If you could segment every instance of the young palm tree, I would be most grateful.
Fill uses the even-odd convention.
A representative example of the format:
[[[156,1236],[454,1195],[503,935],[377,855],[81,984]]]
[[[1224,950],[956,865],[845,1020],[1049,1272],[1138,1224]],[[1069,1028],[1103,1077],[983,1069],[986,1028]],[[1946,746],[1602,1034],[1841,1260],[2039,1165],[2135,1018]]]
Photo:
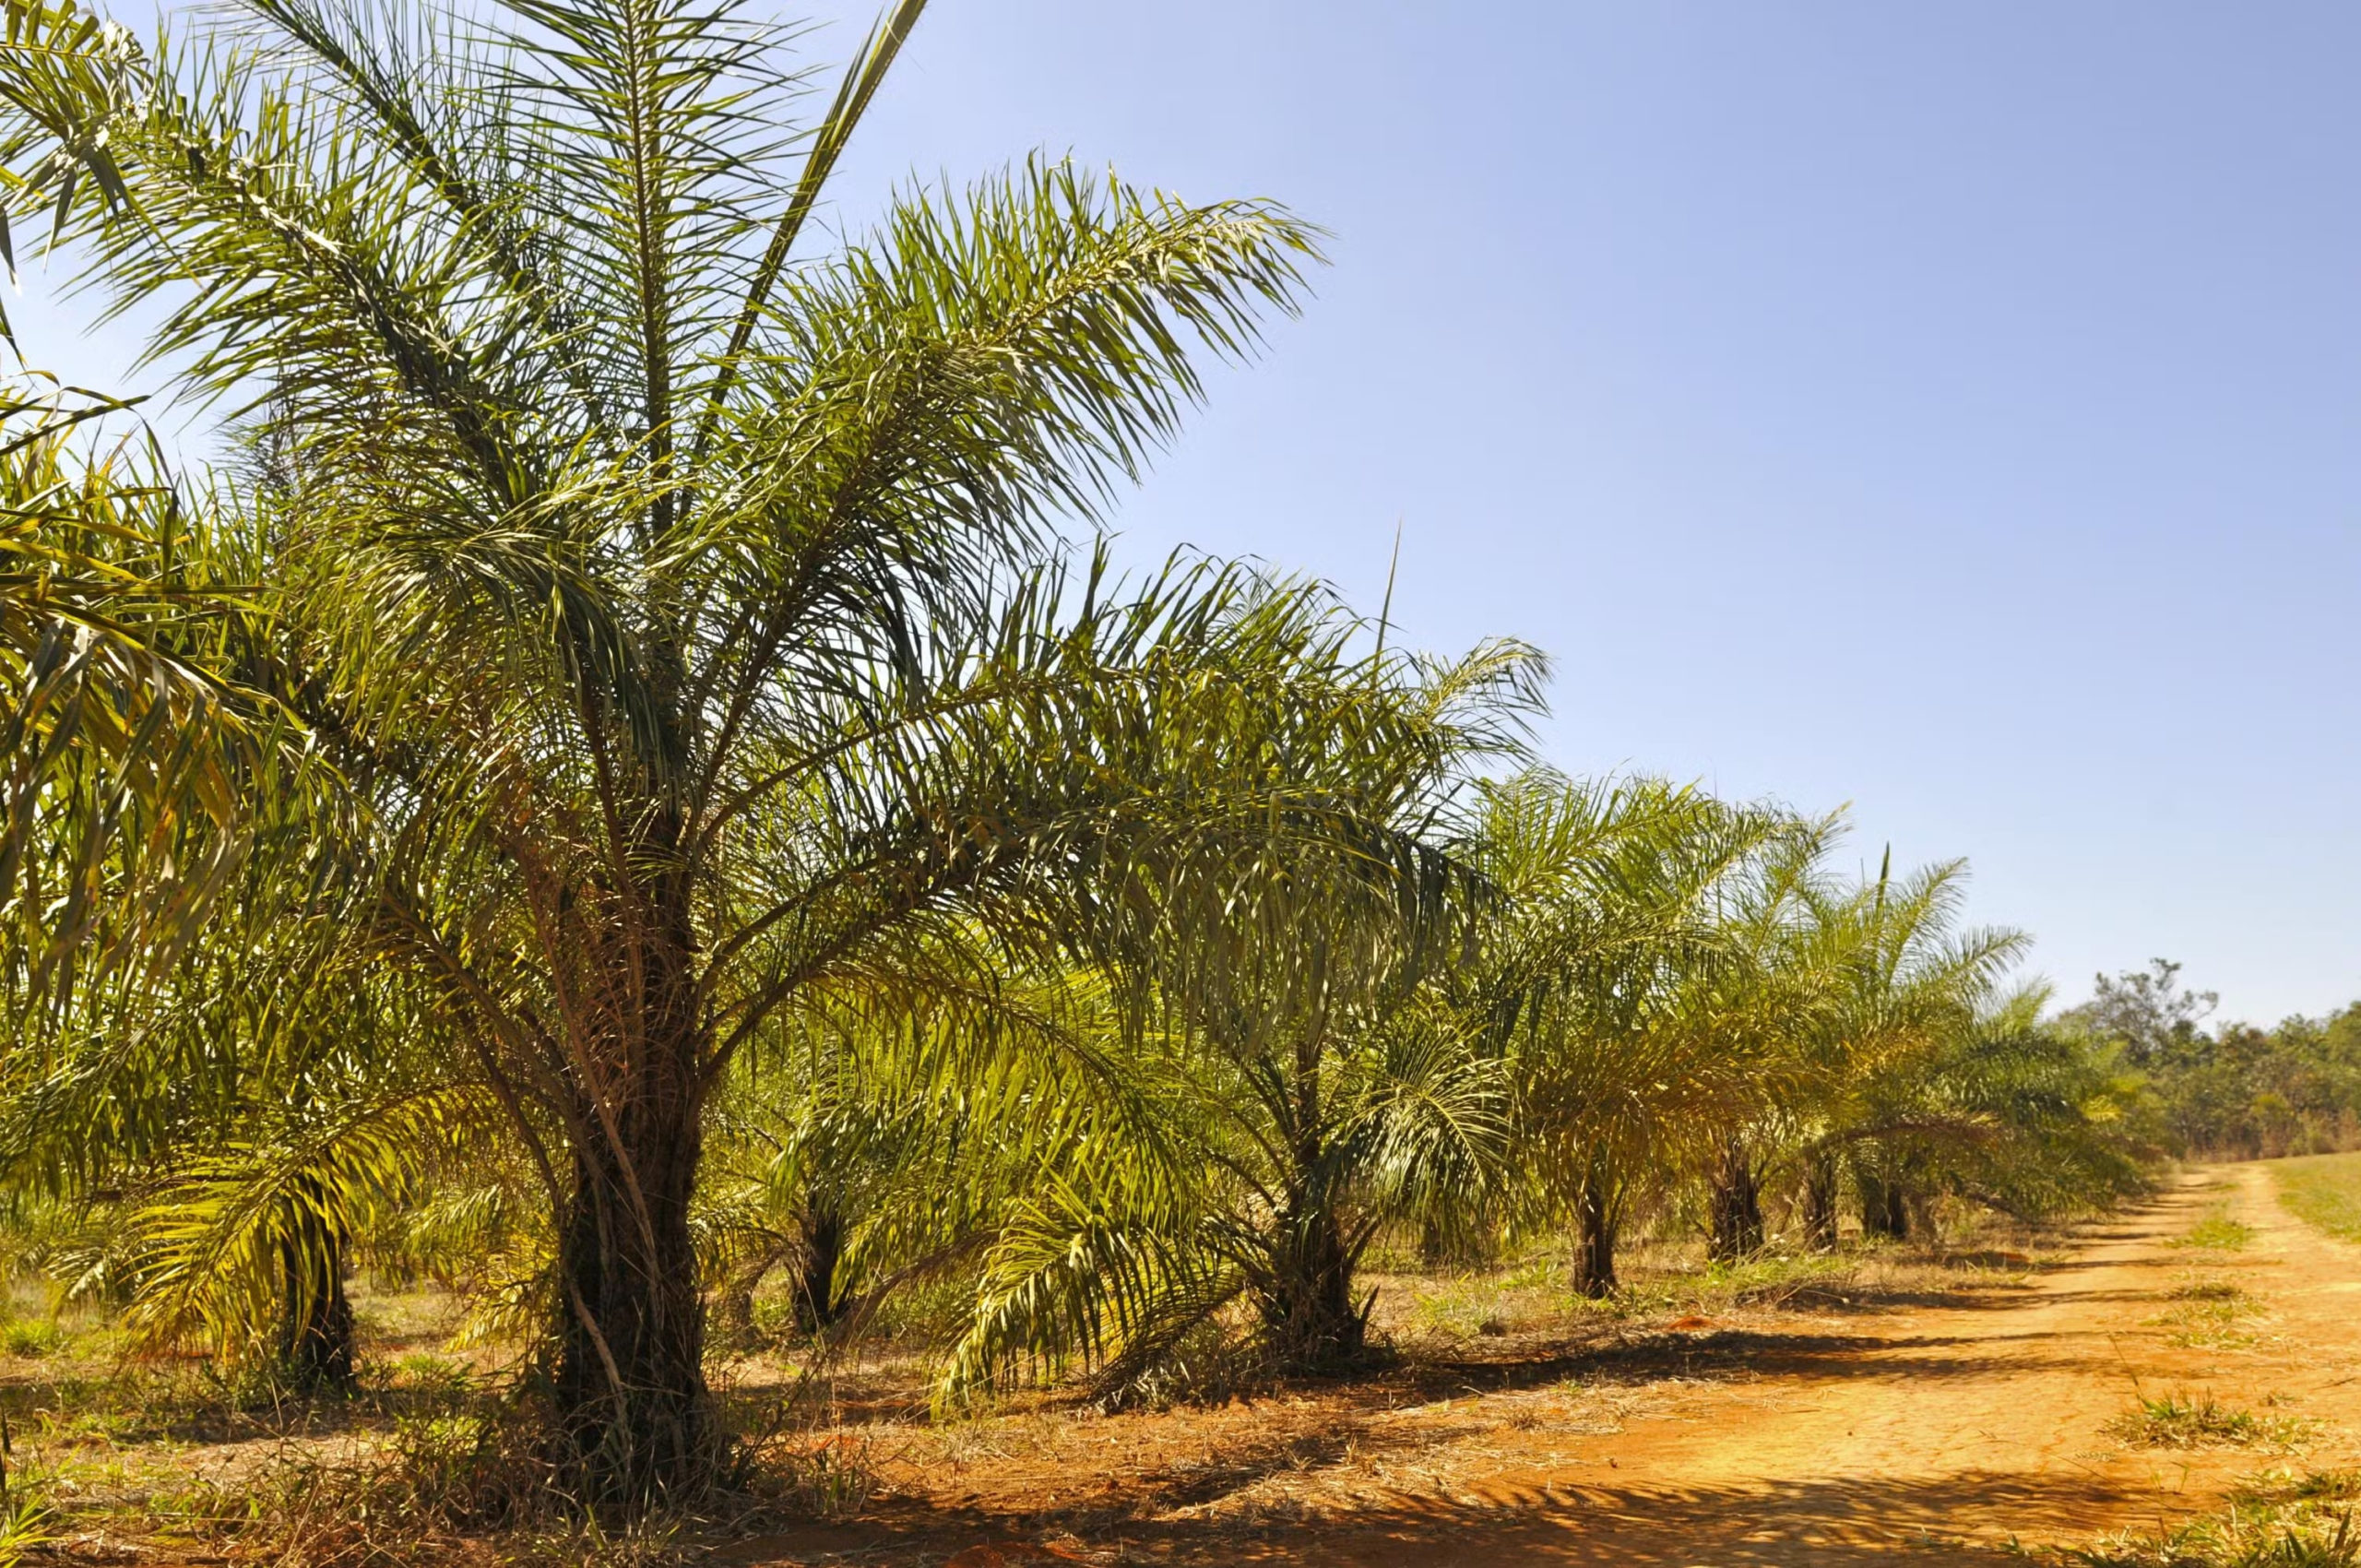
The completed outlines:
[[[1555,1215],[1572,1214],[1578,1236],[1572,1279],[1578,1293],[1603,1297],[1617,1289],[1616,1245],[1631,1204],[1649,1181],[1689,1167],[1729,1128],[1749,1099],[1756,1061],[1710,1004],[1715,982],[1744,956],[1722,919],[1731,885],[1782,826],[1774,815],[1732,808],[1693,791],[1650,779],[1582,784],[1536,771],[1487,791],[1478,863],[1502,900],[1502,913],[1461,1005],[1484,1019],[1514,1075],[1522,1158],[1537,1203]]]
[[[786,1269],[793,1327],[834,1345],[853,1336],[896,1290],[974,1260],[1038,1171],[1080,1157],[1099,1118],[1092,1080],[1107,1077],[1112,1025],[1103,989],[1079,969],[1038,974],[1027,959],[973,929],[951,932],[876,993],[826,996],[777,1023],[780,1039],[748,1055],[722,1098],[715,1128],[717,1173],[701,1218],[725,1281],[717,1301],[727,1331],[742,1343],[753,1336],[753,1290],[775,1267]]]
[[[2094,1206],[2137,1193],[2145,1184],[2141,1161],[2158,1153],[2137,1134],[2142,1083],[2087,1037],[2044,1017],[2051,993],[2036,982],[1994,997],[1917,1072],[1912,1084],[1918,1176],[1944,1193],[2020,1218],[2035,1219]]]
[[[947,1372],[946,1392],[988,1380],[1030,1360],[1077,1350],[1098,1364],[1101,1391],[1115,1396],[1159,1376],[1197,1331],[1234,1301],[1250,1304],[1258,1355],[1270,1369],[1299,1372],[1349,1364],[1364,1351],[1369,1301],[1355,1293],[1354,1270],[1378,1230],[1456,1184],[1461,1199],[1475,1195],[1495,1158],[1503,1108],[1499,1075],[1445,1005],[1439,981],[1465,944],[1480,890],[1456,854],[1456,800],[1471,763],[1514,750],[1539,665],[1525,648],[1495,644],[1451,665],[1348,652],[1358,624],[1335,614],[1303,623],[1297,668],[1328,671],[1323,701],[1227,701],[1166,719],[1188,794],[1212,807],[1199,826],[1101,901],[1092,940],[1125,1029],[1125,1065],[1107,1085],[1115,1146],[1097,1145],[1096,1163],[1050,1170],[994,1244],[972,1328]]]
[[[1762,1196],[1774,1170],[1791,1155],[1797,1111],[1816,1087],[1812,1045],[1821,1038],[1844,980],[1814,917],[1830,891],[1824,861],[1843,826],[1840,814],[1786,823],[1727,884],[1719,918],[1731,958],[1698,976],[1692,1004],[1726,1048],[1750,1063],[1743,1095],[1728,1106],[1725,1135],[1705,1159],[1709,1257],[1733,1263],[1762,1248],[1768,1237]]]
[[[242,1116],[302,1095],[299,1066],[258,1087],[251,1036],[213,1016],[203,1030],[176,1032],[165,1023],[194,974],[220,981],[219,964],[277,946],[279,932],[235,932],[227,946],[197,940],[202,921],[225,902],[233,921],[259,874],[255,848],[284,829],[256,802],[299,810],[328,800],[285,717],[233,676],[257,636],[254,555],[202,495],[184,493],[141,434],[112,434],[127,405],[27,376],[0,400],[0,776],[6,804],[0,837],[0,987],[13,1028],[0,1068],[0,1162],[12,1182],[80,1206],[97,1194],[152,1185],[191,1145],[231,1137]],[[350,1363],[350,1332],[337,1312],[341,1288],[316,1267],[318,1249],[279,1248],[268,1273],[292,1289],[279,1338],[298,1382],[336,1381]],[[111,1262],[129,1264],[121,1201],[100,1205],[113,1222]],[[261,992],[219,991],[222,1003],[261,1003]]]
[[[204,391],[266,416],[293,458],[239,499],[271,538],[276,639],[261,668],[372,813],[345,850],[374,897],[359,935],[445,1018],[539,1169],[557,1219],[557,1397],[579,1482],[593,1494],[639,1500],[704,1475],[714,1442],[691,1222],[709,1098],[785,1003],[874,963],[900,932],[982,897],[1033,910],[1130,789],[1097,738],[1141,710],[1146,674],[1239,643],[1227,580],[1176,579],[1141,603],[1112,607],[1096,572],[1079,612],[1060,608],[1056,583],[1012,577],[1060,513],[1087,512],[1169,433],[1199,387],[1191,350],[1246,351],[1261,309],[1291,309],[1311,232],[1267,205],[1189,206],[1038,162],[955,196],[907,194],[875,233],[813,260],[800,252],[832,166],[920,11],[907,0],[874,30],[816,126],[789,117],[800,80],[778,33],[739,6],[666,0],[511,0],[469,17],[419,5],[251,0],[230,30],[143,46],[65,0],[11,0],[0,66],[0,157],[18,211],[42,202],[116,296],[176,301],[154,341]]]
[[[1916,1159],[1927,1142],[1959,1132],[1958,1124],[1918,1092],[1955,1043],[1973,1035],[2005,974],[2029,944],[2024,933],[2008,929],[1960,929],[1967,873],[1964,861],[1944,862],[1897,877],[1889,852],[1875,880],[1827,897],[1814,915],[1840,980],[1815,1042],[1815,1091],[1809,1101],[1817,1130],[1806,1144],[1808,1228],[1819,1241],[1833,1240],[1836,1170],[1848,1164],[1861,1202],[1864,1230],[1897,1240],[1910,1231],[1913,1201],[1928,1194]]]

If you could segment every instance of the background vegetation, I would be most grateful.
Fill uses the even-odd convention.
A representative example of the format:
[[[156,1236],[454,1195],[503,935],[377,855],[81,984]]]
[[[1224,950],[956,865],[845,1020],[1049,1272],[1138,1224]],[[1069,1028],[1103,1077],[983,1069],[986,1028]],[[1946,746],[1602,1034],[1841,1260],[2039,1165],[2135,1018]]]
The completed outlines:
[[[2269,1029],[2236,1023],[2208,1026],[2217,998],[2181,987],[2178,964],[2158,958],[2148,969],[2096,979],[2094,997],[2060,1018],[2139,1075],[2144,1086],[2151,1137],[2177,1155],[2194,1158],[2254,1158],[2361,1148],[2361,1003],[2322,1019],[2292,1017]]]

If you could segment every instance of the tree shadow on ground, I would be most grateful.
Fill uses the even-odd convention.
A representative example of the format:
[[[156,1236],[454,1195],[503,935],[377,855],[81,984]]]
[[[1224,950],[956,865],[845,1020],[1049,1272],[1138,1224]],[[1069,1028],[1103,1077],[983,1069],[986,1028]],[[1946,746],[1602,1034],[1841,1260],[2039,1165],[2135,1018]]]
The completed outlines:
[[[1811,1565],[1821,1568],[1889,1562],[1899,1547],[1915,1564],[1987,1563],[2013,1534],[2029,1543],[2086,1538],[2118,1523],[2141,1500],[2088,1475],[2044,1479],[1975,1473],[1931,1481],[1850,1477],[1766,1488],[1678,1489],[1558,1485],[1493,1491],[1487,1496],[1396,1494],[1361,1508],[1289,1511],[1285,1505],[1219,1518],[1097,1520],[1083,1515],[1007,1516],[915,1503],[891,1505],[858,1521],[732,1543],[714,1560],[744,1564],[815,1563],[845,1559],[882,1564],[931,1564],[975,1546],[998,1546],[1000,1562],[1038,1561],[1045,1538],[1069,1561],[1180,1565],[1319,1563],[1348,1568],[1423,1568],[1431,1564],[1726,1564]]]

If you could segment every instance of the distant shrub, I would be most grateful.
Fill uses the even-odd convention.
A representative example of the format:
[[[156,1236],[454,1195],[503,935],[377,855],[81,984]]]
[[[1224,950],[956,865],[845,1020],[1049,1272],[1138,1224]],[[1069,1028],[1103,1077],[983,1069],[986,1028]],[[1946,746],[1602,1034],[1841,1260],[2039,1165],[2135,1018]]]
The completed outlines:
[[[62,1341],[61,1330],[53,1320],[16,1320],[0,1328],[0,1348],[12,1357],[33,1359],[47,1357],[56,1351]]]

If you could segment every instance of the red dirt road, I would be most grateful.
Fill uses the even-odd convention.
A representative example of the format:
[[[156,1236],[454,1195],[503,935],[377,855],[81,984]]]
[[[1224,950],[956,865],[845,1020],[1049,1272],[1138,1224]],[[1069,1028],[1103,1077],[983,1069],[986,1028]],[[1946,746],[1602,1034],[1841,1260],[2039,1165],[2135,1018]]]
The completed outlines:
[[[2228,1485],[2270,1465],[2350,1466],[2361,1451],[2342,1418],[2361,1382],[2361,1251],[2319,1236],[2281,1211],[2262,1164],[2188,1172],[2152,1203],[2082,1230],[2055,1263],[1972,1290],[1768,1313],[1597,1351],[1576,1350],[1231,1408],[1090,1420],[1017,1418],[876,1449],[896,1492],[858,1522],[734,1550],[738,1562],[994,1564],[1019,1562],[1328,1564],[1362,1568],[1441,1564],[1846,1564],[1904,1557],[1914,1564],[1992,1563],[1996,1547],[2078,1544],[2117,1528],[2153,1528],[2217,1504]],[[2228,1405],[2313,1423],[2291,1449],[2179,1451],[2140,1448],[2107,1430],[2141,1393],[2210,1395]],[[2221,1252],[2171,1244],[2223,1206],[2254,1232],[2244,1249]],[[2189,1290],[2243,1291],[2238,1314],[2206,1316]]]

